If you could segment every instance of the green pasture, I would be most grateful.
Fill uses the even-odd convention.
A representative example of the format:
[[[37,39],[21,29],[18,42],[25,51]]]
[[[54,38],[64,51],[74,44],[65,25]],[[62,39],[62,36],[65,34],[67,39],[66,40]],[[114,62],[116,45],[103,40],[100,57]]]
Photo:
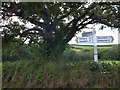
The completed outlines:
[[[83,49],[92,50],[93,48],[93,46],[91,45],[71,45],[71,49],[74,50],[85,50]],[[99,49],[108,49],[112,48],[112,45],[101,45],[103,46],[100,45],[96,47]]]

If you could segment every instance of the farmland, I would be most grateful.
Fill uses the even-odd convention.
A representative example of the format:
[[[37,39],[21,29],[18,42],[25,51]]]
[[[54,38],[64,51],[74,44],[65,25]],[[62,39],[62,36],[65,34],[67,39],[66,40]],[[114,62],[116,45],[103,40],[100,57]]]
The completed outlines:
[[[93,49],[93,46],[91,45],[71,45],[72,49],[77,50],[85,49],[89,50]],[[112,45],[100,45],[96,47],[99,49],[108,49],[112,48]]]

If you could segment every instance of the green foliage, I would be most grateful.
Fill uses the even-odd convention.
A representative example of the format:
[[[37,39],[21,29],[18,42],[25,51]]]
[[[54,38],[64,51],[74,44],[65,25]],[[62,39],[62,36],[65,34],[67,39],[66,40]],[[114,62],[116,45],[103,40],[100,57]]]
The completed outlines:
[[[81,51],[79,54],[78,52],[80,59],[84,61],[85,60],[93,60],[93,55],[91,51],[87,52],[89,51],[85,52],[87,51]]]
[[[66,50],[63,54],[63,59],[72,61],[79,60],[79,56],[76,51],[71,50],[70,52],[70,50]]]
[[[94,62],[93,61],[90,65],[90,70],[94,72],[99,71],[100,71],[100,67],[99,64],[98,64]]]
[[[120,46],[118,45],[115,45],[111,46],[98,46],[98,59],[113,60],[120,60],[120,52],[119,54],[120,50]],[[84,60],[88,60],[93,58],[93,46],[84,46],[74,45],[70,48],[76,52],[79,52],[79,56],[81,56],[78,58],[82,58]]]
[[[51,50],[50,56],[47,56],[46,48],[45,48],[41,45],[36,44],[32,44],[29,46],[25,45],[25,44],[21,46],[16,45],[18,44],[13,43],[9,44],[9,48],[7,45],[7,47],[3,47],[3,51],[2,58],[3,56],[3,61],[13,61],[23,59],[30,59],[45,60],[40,62],[46,62],[46,60],[59,60],[61,58],[68,61],[78,61],[93,60],[93,49],[91,46],[89,50],[89,46],[87,46],[87,48],[80,46],[81,47],[77,46],[78,47],[73,49],[73,47],[66,45],[62,46],[62,45],[59,46],[54,49]],[[120,58],[118,57],[120,57],[119,53],[118,53],[120,49],[119,48],[118,46],[112,46],[112,48],[102,47],[98,47],[98,58],[100,59],[113,60],[111,59],[115,60],[119,60]],[[64,51],[64,53],[62,55],[60,54]],[[66,48],[65,52],[64,50]]]
[[[22,45],[18,47],[14,56],[12,57],[15,59],[17,58],[20,59],[30,59],[32,57],[32,53],[27,45]],[[15,58],[15,57],[16,57],[16,58]]]
[[[70,49],[66,50],[63,54],[62,59],[70,61],[79,61],[92,60],[93,59],[93,55],[91,55],[91,52],[81,51],[69,50]]]
[[[78,88],[82,87],[84,88],[88,87],[89,88],[91,87],[96,88],[100,87],[103,88],[114,87],[118,87],[120,86],[119,83],[120,62],[104,62],[106,61],[102,62],[102,61],[98,64],[95,63],[90,61],[83,62],[79,61],[71,61],[73,62],[63,60],[53,61],[47,62],[43,64],[44,63],[39,63],[40,60],[30,61],[32,60],[19,60],[21,61],[17,61],[13,62],[7,61],[3,63],[3,70],[2,68],[3,74],[3,87],[10,88],[32,88],[60,88],[58,87],[65,88],[69,87],[74,88]]]
[[[13,61],[23,59],[28,59],[32,58],[32,53],[27,45],[23,44],[25,45],[20,45],[17,43],[10,43],[5,47],[4,45],[3,50],[2,57],[3,61]]]
[[[107,59],[107,60],[111,59],[116,60],[120,60],[120,53],[119,55],[120,50],[120,46],[119,45],[115,45],[114,47],[113,45],[111,49],[100,49],[98,50],[99,58],[102,59]]]

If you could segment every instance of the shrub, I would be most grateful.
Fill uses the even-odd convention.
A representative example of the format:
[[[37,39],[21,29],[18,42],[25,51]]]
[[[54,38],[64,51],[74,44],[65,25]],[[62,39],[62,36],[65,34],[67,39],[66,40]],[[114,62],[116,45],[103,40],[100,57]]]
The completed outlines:
[[[29,47],[26,46],[28,45],[23,45],[19,47],[16,53],[16,57],[17,56],[21,59],[27,59],[25,58],[30,59],[32,55],[32,53],[29,48]]]
[[[93,55],[92,52],[87,50],[88,51],[80,51],[70,50],[66,50],[63,54],[62,59],[70,61],[79,61],[92,60],[93,59]]]
[[[32,58],[32,53],[27,45],[20,45],[22,46],[17,47],[19,46],[13,46],[12,48],[10,45],[11,49],[6,48],[5,49],[3,52],[2,57],[3,61],[14,61],[22,59],[28,59]]]
[[[79,55],[80,60],[84,60],[82,61],[87,60],[93,60],[93,54],[90,52],[86,52],[82,51],[78,53]]]
[[[110,60],[108,59],[113,60],[120,60],[120,52],[119,54],[120,50],[120,45],[113,45],[112,48],[108,49],[110,48],[102,49],[103,48],[99,49],[98,48],[98,53],[99,57],[98,55],[99,59],[103,59]]]
[[[101,48],[99,49],[98,50],[98,59],[105,59],[104,55],[105,57],[105,54],[110,50],[106,48],[106,49]]]
[[[86,61],[84,60],[92,60],[93,56],[93,50],[87,50],[77,51],[68,49],[64,52],[62,57],[59,59],[55,61],[52,60],[46,61],[45,58],[42,58],[41,49],[38,45],[34,45],[30,47],[32,48],[28,48],[25,46],[19,47],[16,52],[16,53],[11,54],[8,52],[3,54],[3,55],[7,55],[3,57],[10,60],[14,60],[20,59],[18,61],[12,61],[14,62],[7,61],[3,62],[3,87],[18,87],[19,84],[19,87],[45,87],[43,88],[52,87],[69,87],[73,88],[80,87],[119,87],[120,85],[119,77],[120,71],[120,64],[112,62],[110,63],[105,63],[107,62],[97,64],[97,63],[89,61]],[[119,50],[117,46],[113,46],[112,49],[100,49],[100,51],[98,50],[101,59],[104,58],[109,59],[116,58],[117,54],[119,57],[117,50]],[[27,58],[31,58],[31,56],[33,56],[32,58],[33,60],[24,59],[22,60],[21,61],[20,58],[26,58],[27,55],[29,56]],[[118,56],[117,59],[119,59],[120,60]],[[83,61],[84,61],[86,62],[80,62]],[[24,85],[22,84],[23,82],[24,84]],[[18,83],[20,82],[21,84]]]
[[[79,60],[80,58],[76,51],[72,50],[66,50],[63,55],[63,59],[65,60],[72,61]]]
[[[19,88],[17,87],[23,88],[27,87],[28,88],[50,88],[60,88],[58,87],[65,88],[69,87],[74,88],[81,88],[79,87],[88,88],[96,88],[100,87],[104,88],[113,87],[118,87],[120,86],[119,82],[120,62],[119,64],[114,62],[109,63],[105,62],[97,64],[93,62],[87,61],[86,62],[76,61],[71,62],[62,60],[61,62],[60,60],[56,62],[57,61],[46,62],[45,64],[41,64],[37,61],[25,60],[21,60],[19,61],[11,62],[7,61],[3,63],[3,84],[3,88],[7,87],[14,87]]]
[[[103,59],[107,59],[120,60],[119,56],[120,58],[119,53],[120,49],[117,45],[115,46],[114,46],[105,53],[103,55]]]

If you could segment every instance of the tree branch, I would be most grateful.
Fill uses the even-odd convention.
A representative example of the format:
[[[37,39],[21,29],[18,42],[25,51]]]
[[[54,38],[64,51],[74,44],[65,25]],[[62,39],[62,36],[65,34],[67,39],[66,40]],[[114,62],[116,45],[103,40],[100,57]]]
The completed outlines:
[[[108,21],[107,17],[106,19],[98,17],[94,17],[94,19],[93,17],[94,23],[99,23],[104,24],[110,27],[120,28],[120,23],[119,22],[117,23],[113,23],[110,21]]]
[[[119,2],[100,2],[97,4],[102,5],[119,5],[120,4],[120,0]]]
[[[61,20],[65,18],[70,15],[72,11],[70,10],[67,14],[63,15],[56,20]]]
[[[45,28],[46,27],[45,23],[41,22],[38,21],[32,18],[28,17],[27,20],[33,24],[40,26],[40,27]]]
[[[29,32],[34,30],[39,32],[39,35],[43,36],[44,35],[42,31],[40,31],[41,29],[36,28],[33,28],[29,29],[21,33],[20,32],[15,34],[9,35],[7,37],[3,38],[3,43],[7,43],[8,42],[13,38],[18,35],[20,35],[20,37],[25,37],[28,33],[29,35]],[[36,34],[38,34],[37,32]],[[35,33],[34,32],[34,34],[35,34]]]
[[[95,6],[96,4],[94,3],[96,2],[92,3],[93,4],[88,7],[88,9],[87,7],[85,11],[80,17],[76,18],[75,18],[68,23],[67,26],[68,28],[69,26],[69,25],[75,21],[78,21],[84,18],[87,14],[92,14],[89,16],[93,16],[94,13],[90,13],[89,11],[93,9]]]

